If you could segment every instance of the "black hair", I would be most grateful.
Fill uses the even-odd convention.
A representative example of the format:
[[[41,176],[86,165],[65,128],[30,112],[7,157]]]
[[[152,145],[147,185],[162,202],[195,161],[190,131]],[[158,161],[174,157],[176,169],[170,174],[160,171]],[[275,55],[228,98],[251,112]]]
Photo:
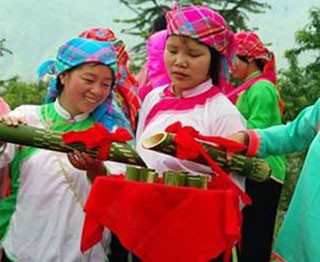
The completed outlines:
[[[166,17],[165,13],[162,12],[153,22],[153,23],[150,29],[151,34],[153,34],[162,30],[166,29],[167,27]]]
[[[219,75],[221,63],[221,56],[219,52],[213,48],[208,46],[210,53],[211,57],[209,71],[209,75],[212,80],[212,82],[214,85],[218,85],[219,83]]]
[[[259,71],[263,72],[265,64],[265,61],[262,59],[254,59],[255,65],[258,67]],[[249,63],[248,57],[246,56],[237,56],[240,60],[246,63]]]
[[[255,59],[254,61],[256,65],[261,72],[263,72],[265,64],[265,61],[261,59]]]
[[[249,63],[248,58],[247,56],[241,56],[237,55],[238,59],[242,61],[243,62],[247,63],[248,64]]]

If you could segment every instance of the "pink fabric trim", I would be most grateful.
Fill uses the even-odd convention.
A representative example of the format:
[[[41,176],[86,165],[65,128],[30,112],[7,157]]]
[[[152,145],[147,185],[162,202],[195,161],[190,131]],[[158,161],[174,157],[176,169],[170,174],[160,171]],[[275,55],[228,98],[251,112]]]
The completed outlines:
[[[153,118],[163,112],[170,111],[178,111],[191,109],[198,105],[202,105],[206,103],[208,99],[209,99],[221,92],[215,85],[207,91],[201,94],[192,97],[184,98],[176,97],[170,90],[170,85],[165,88],[163,92],[164,98],[162,99],[156,104],[152,107],[147,116],[144,124],[144,128],[149,124]]]
[[[266,74],[262,74],[262,75],[256,77],[244,83],[238,87],[234,89],[230,92],[225,95],[229,98],[229,99],[233,101],[234,99],[236,102],[236,98],[239,93],[248,89],[256,83],[257,81],[262,80],[268,80],[272,82],[270,76]]]
[[[248,156],[254,156],[258,153],[259,149],[260,142],[260,138],[257,132],[253,130],[248,130],[247,133],[249,137],[249,143],[247,153]]]

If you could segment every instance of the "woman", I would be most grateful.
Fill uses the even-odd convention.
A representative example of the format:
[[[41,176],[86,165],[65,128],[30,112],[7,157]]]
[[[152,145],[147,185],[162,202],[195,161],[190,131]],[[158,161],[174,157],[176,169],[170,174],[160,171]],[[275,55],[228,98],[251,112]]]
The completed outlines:
[[[85,168],[82,161],[87,157],[77,152],[68,155],[61,153],[29,147],[22,147],[12,144],[1,143],[2,152],[0,159],[1,167],[10,162],[11,168],[11,183],[10,194],[7,198],[0,201],[0,238],[5,254],[4,261],[104,261],[109,240],[109,232],[106,231],[103,240],[83,255],[80,250],[80,240],[84,216],[83,207],[91,186],[89,179],[93,174],[104,173],[104,167],[101,161],[90,161]],[[74,38],[62,45],[59,49],[56,61],[48,61],[40,68],[41,76],[48,72],[54,74],[55,80],[51,86],[50,95],[53,102],[40,106],[24,105],[17,108],[6,116],[2,116],[0,120],[9,125],[27,124],[33,126],[64,132],[84,130],[92,126],[95,121],[101,122],[111,129],[117,126],[117,121],[111,116],[115,113],[110,106],[112,100],[111,91],[114,86],[117,60],[115,48],[111,43],[82,38]],[[91,170],[88,173],[82,170]]]
[[[290,262],[301,261],[315,262],[319,260],[320,252],[318,241],[320,233],[320,218],[319,214],[320,190],[319,170],[320,144],[319,130],[320,118],[320,98],[315,104],[305,109],[291,122],[286,125],[282,125],[271,127],[264,129],[257,129],[238,133],[230,137],[239,142],[245,143],[249,146],[247,154],[250,156],[256,155],[260,157],[264,157],[272,155],[285,154],[309,149],[295,190],[287,212],[274,245],[274,261],[286,261]]]
[[[221,92],[220,88],[227,80],[228,67],[231,63],[235,45],[233,33],[229,29],[223,17],[209,8],[202,6],[188,6],[190,7],[175,8],[167,13],[167,30],[168,36],[165,47],[164,58],[167,71],[171,80],[169,84],[154,89],[146,96],[141,108],[137,134],[137,149],[140,155],[150,168],[154,169],[159,173],[169,170],[178,171],[187,171],[191,173],[204,173],[213,174],[209,167],[185,160],[180,160],[174,157],[147,150],[142,147],[143,140],[156,133],[164,131],[168,126],[178,121],[184,126],[191,126],[198,130],[202,135],[211,136],[226,136],[237,130],[241,130],[245,125],[245,121],[233,104]],[[243,188],[244,179],[235,175],[231,174],[233,181]]]
[[[242,84],[236,88],[232,94],[239,93],[236,104],[237,107],[247,121],[247,129],[260,128],[264,128],[281,124],[282,108],[282,102],[276,88],[276,76],[274,60],[274,56],[265,46],[256,34],[252,32],[240,32],[235,34],[237,44],[236,57],[231,73],[234,78],[242,81]],[[270,156],[264,159],[270,166],[272,170],[271,179],[262,183],[251,180],[246,180],[246,193],[252,198],[252,205],[245,207],[243,211],[243,220],[241,253],[242,261],[255,261],[268,262],[270,259],[276,213],[282,186],[285,175],[285,160],[283,156]]]

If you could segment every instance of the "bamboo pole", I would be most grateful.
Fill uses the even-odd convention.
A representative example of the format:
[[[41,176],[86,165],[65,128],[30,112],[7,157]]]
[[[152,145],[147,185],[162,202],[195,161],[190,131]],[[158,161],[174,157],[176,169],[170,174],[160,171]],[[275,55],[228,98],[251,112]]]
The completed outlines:
[[[226,151],[221,148],[217,147],[201,141],[199,141],[214,161],[216,161],[225,171],[229,172],[233,172],[241,176],[260,182],[267,180],[270,176],[271,172],[270,166],[266,162],[261,159],[255,158],[251,158],[238,154],[233,154],[232,159],[230,163],[226,160]],[[142,142],[142,146],[146,149],[148,149],[163,153],[174,156],[176,155],[176,146],[173,140],[174,134],[163,132],[162,133],[158,133],[146,139]],[[199,155],[196,159],[190,160],[201,164],[207,165],[206,161],[203,157]]]
[[[3,123],[0,123],[0,141],[17,144],[34,147],[50,150],[61,152],[71,152],[75,150],[88,153],[91,157],[96,158],[99,152],[97,148],[90,150],[85,147],[82,143],[73,143],[68,145],[64,144],[62,137],[62,132],[55,131],[29,126],[22,125],[14,126],[9,126]],[[113,161],[127,164],[140,166],[145,167],[146,165],[135,150],[129,144],[125,143],[116,142],[112,142],[110,148],[109,155],[107,159]]]

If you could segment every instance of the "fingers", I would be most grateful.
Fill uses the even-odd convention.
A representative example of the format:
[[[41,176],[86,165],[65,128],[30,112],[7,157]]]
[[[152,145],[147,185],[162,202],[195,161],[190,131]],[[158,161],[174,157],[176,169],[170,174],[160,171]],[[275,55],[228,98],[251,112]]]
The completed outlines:
[[[27,121],[25,117],[19,117],[8,115],[3,115],[1,116],[0,117],[0,122],[2,122],[6,124],[6,125],[13,126],[17,126],[21,124],[26,125],[27,123]]]
[[[96,166],[100,166],[101,164],[101,162],[100,161],[93,158],[89,155],[86,153],[76,150],[68,154],[68,158],[71,163],[74,167],[79,169],[88,171],[88,170],[96,168]]]
[[[245,144],[246,144],[247,138],[247,134],[244,132],[239,132],[237,133],[236,133],[227,137],[228,139],[233,140],[240,143]]]
[[[226,155],[227,165],[230,166],[232,165],[233,155],[232,153],[228,152],[226,152]]]

